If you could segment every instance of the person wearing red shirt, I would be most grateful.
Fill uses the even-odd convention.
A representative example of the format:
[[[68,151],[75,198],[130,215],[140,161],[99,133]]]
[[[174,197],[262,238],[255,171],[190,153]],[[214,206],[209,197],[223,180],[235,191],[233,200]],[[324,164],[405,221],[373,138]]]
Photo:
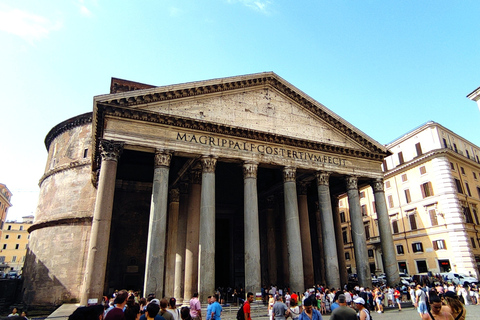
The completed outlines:
[[[243,307],[244,317],[245,320],[251,320],[251,316],[250,305],[253,301],[254,300],[254,296],[252,292],[248,292],[247,295],[247,301],[245,302]]]

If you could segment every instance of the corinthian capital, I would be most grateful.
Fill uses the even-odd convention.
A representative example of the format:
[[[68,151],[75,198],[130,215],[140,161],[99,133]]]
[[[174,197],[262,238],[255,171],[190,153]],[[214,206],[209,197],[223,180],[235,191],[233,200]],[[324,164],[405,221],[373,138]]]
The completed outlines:
[[[106,160],[114,161],[118,161],[119,158],[122,152],[123,152],[124,142],[120,142],[111,140],[105,140],[101,139],[99,143],[99,147],[102,160],[103,161],[108,161]]]
[[[257,176],[258,162],[248,161],[243,164],[243,171],[244,179],[251,178],[256,178]]]
[[[317,182],[317,186],[325,185],[328,186],[329,184],[329,179],[330,173],[321,171],[317,171],[316,174]]]
[[[212,156],[203,156],[201,160],[202,168],[204,173],[211,173],[215,172],[216,163],[217,161],[216,157]]]
[[[357,184],[358,182],[358,178],[354,176],[350,176],[346,177],[346,182],[347,190],[357,190],[358,188]]]
[[[292,167],[284,167],[283,172],[283,178],[284,182],[295,182],[296,180],[296,168]]]
[[[157,149],[155,153],[155,157],[154,164],[155,167],[169,167],[170,165],[172,155],[170,151],[161,150]]]
[[[377,179],[371,183],[372,189],[373,187],[374,192],[383,192],[384,190],[384,184],[383,179]]]
[[[179,189],[171,189],[169,192],[170,202],[179,202],[179,197],[180,193]]]

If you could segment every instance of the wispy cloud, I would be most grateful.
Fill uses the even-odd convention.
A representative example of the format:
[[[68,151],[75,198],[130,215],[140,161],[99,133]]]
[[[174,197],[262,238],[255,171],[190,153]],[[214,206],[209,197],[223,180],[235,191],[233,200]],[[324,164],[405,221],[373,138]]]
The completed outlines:
[[[0,31],[6,32],[20,37],[32,44],[36,41],[47,38],[50,33],[61,28],[61,22],[52,22],[47,18],[17,9],[4,8],[0,8]]]
[[[270,9],[270,5],[274,2],[271,0],[228,0],[228,2],[233,3],[239,2],[240,3],[247,7],[259,12],[267,14],[271,13]]]
[[[174,17],[179,15],[181,13],[181,9],[180,9],[177,7],[171,7],[170,6],[169,11],[170,16]]]
[[[78,0],[77,5],[79,7],[80,13],[83,16],[87,17],[91,17],[92,15],[92,13],[87,7],[84,0]]]

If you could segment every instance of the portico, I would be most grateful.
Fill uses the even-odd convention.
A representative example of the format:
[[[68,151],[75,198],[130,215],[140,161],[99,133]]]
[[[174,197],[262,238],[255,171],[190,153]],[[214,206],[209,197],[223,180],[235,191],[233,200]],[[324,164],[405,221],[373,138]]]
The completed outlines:
[[[338,211],[334,196],[348,192],[359,281],[361,285],[371,286],[370,274],[361,261],[368,261],[363,223],[359,214],[358,186],[374,184],[378,213],[386,214],[383,190],[378,184],[383,176],[380,165],[387,152],[384,147],[328,109],[272,72],[163,87],[150,87],[95,97],[94,104],[92,139],[92,180],[98,187],[94,218],[112,230],[109,237],[101,238],[98,232],[91,232],[82,302],[97,299],[114,287],[143,286],[144,294],[154,293],[159,297],[174,294],[177,299],[189,299],[195,291],[203,302],[219,286],[243,286],[247,291],[260,292],[261,285],[273,283],[288,286],[295,291],[301,291],[317,282],[336,287],[343,286],[345,262],[339,236]],[[379,224],[381,237],[392,238],[388,223]],[[386,273],[392,283],[398,279],[398,270],[391,269]],[[396,266],[395,256],[384,255],[385,265]],[[114,161],[104,156],[105,149],[115,153]],[[393,253],[393,240],[385,241],[384,253],[390,245]],[[177,197],[169,197],[171,190],[176,190]],[[92,276],[99,268],[105,273]],[[147,218],[148,225],[139,220]]]

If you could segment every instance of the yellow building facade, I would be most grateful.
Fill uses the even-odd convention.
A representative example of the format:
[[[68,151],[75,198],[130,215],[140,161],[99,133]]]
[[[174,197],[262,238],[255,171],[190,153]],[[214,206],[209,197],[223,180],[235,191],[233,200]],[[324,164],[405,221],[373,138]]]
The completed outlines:
[[[451,271],[479,276],[480,254],[480,224],[478,211],[480,206],[480,148],[439,124],[434,122],[428,122],[391,143],[386,146],[392,154],[386,158],[383,164],[384,172],[384,187],[399,271],[414,274],[429,272],[438,273]],[[368,253],[371,273],[383,273],[380,242],[372,189],[368,187],[359,190],[368,249]],[[345,196],[340,196],[339,208],[347,269],[355,274],[355,266],[348,208],[348,203]]]
[[[27,251],[28,244],[30,236],[27,230],[33,223],[34,216],[24,216],[22,222],[12,221],[5,221],[0,242],[0,259],[5,266],[3,271],[7,273],[10,271],[17,271],[18,274],[21,274]]]

